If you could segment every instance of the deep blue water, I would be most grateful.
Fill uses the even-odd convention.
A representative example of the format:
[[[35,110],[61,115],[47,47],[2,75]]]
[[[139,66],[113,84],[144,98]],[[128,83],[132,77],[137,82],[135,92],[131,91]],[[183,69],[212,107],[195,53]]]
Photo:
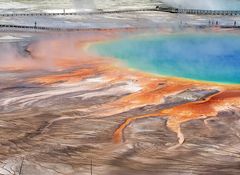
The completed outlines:
[[[120,59],[130,67],[144,71],[161,75],[179,77],[197,80],[231,84],[240,84],[240,36],[233,34],[174,34],[170,35],[161,35],[144,37],[128,38],[94,45],[89,49],[103,56],[113,57]]]

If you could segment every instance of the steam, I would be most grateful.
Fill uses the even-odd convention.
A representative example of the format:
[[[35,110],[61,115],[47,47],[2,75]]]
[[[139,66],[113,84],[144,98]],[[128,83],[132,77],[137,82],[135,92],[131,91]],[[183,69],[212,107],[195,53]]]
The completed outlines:
[[[168,5],[178,8],[184,8],[197,9],[214,10],[240,10],[240,1],[238,0],[161,0]]]
[[[73,2],[73,6],[74,4],[75,8],[80,9],[95,9],[96,8],[95,1],[93,0],[72,0]]]
[[[91,58],[85,51],[86,44],[89,42],[96,41],[96,39],[103,39],[109,36],[102,33],[100,37],[96,31],[96,35],[90,32],[83,32],[82,34],[81,32],[70,34],[52,34],[52,36],[47,35],[42,37],[26,46],[21,47],[17,44],[13,43],[6,43],[0,44],[0,70],[27,70],[31,69],[48,70],[56,70],[64,68],[62,67],[75,66],[81,64],[87,59],[88,63]]]
[[[10,43],[5,43],[0,45],[0,67],[13,67],[16,62],[20,62],[21,61],[23,62],[27,60],[27,58],[25,59],[23,55],[20,54],[18,48],[14,45]]]

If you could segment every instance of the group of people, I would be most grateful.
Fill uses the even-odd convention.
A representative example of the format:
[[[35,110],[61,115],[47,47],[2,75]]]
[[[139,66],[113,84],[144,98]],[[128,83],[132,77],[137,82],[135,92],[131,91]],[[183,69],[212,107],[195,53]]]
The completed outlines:
[[[219,26],[219,21],[217,19],[216,21],[212,20],[213,21],[209,20],[209,26]],[[237,25],[237,21],[234,21],[233,26],[236,27]]]
[[[211,20],[213,21],[209,20],[209,26],[215,26],[213,25],[218,26],[219,24],[218,19],[217,21]]]

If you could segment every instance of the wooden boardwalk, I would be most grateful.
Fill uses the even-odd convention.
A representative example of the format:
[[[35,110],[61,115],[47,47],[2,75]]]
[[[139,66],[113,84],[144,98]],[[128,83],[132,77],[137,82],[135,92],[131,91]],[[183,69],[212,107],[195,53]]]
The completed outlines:
[[[31,32],[46,31],[55,31],[59,32],[64,31],[62,32],[68,31],[66,32],[83,31],[104,31],[109,30],[107,31],[114,30],[116,29],[114,28],[86,28],[76,27],[72,28],[56,27],[36,26],[36,27],[32,25],[33,26],[27,25],[20,25],[4,24],[0,24],[0,32],[17,31],[27,31]],[[129,30],[136,29],[136,28],[132,27],[126,27],[122,28],[117,28],[120,29],[125,30]],[[144,29],[146,29],[142,27],[140,28],[137,29]]]
[[[240,15],[240,11],[219,10],[210,10],[190,9],[183,9],[167,7],[158,7],[158,6],[155,8],[148,8],[136,9],[116,10],[101,11],[85,12],[70,12],[54,13],[12,13],[0,14],[0,17],[5,17],[24,16],[67,16],[94,15],[109,14],[126,13],[135,12],[154,11],[158,12],[157,11],[172,13],[190,14],[201,15],[213,15],[232,16],[238,16]]]
[[[208,10],[192,9],[187,9],[171,8],[165,8],[157,7],[158,10],[161,11],[172,13],[188,14],[203,15],[213,15],[230,16],[238,16],[240,15],[240,11],[223,10]]]
[[[42,32],[47,31],[61,32],[65,32],[84,31],[102,31],[106,30],[110,31],[111,30],[116,30],[113,28],[82,28],[78,27],[72,28],[51,27],[37,26],[26,26],[22,25],[0,24],[0,32],[19,31],[37,32],[44,31]],[[240,29],[240,26],[228,25],[217,25],[219,26],[213,25],[214,26],[208,25],[198,25],[194,26],[181,26],[184,28],[192,27],[199,28],[209,28],[216,27],[225,28]],[[120,29],[126,30],[137,29],[133,27],[126,27]],[[152,27],[140,27],[142,28],[137,28],[140,29],[148,29]]]
[[[33,26],[19,25],[4,24],[0,24],[0,30],[9,29],[23,29],[38,30],[50,30],[48,31],[52,30],[56,31],[60,30],[59,31],[67,30],[71,31],[75,30],[78,31],[76,30],[81,30],[83,29],[75,28],[68,28],[52,27],[36,26],[37,27]]]
[[[12,13],[0,14],[0,17],[5,17],[24,16],[69,16],[94,15],[122,13],[139,12],[149,11],[153,11],[157,12],[158,11],[172,13],[190,14],[201,15],[213,15],[232,16],[239,16],[240,14],[240,10],[236,11],[226,10],[210,10],[186,9],[182,9],[167,7],[158,7],[158,6],[155,8],[148,8],[136,9],[116,10],[101,11],[85,12],[74,12],[68,13],[70,12],[64,13],[65,12],[59,13]]]
[[[159,11],[158,9],[154,8],[145,8],[141,9],[134,9],[118,10],[102,11],[84,12],[79,12],[63,13],[65,12],[59,13],[16,13],[0,14],[0,16],[5,17],[23,16],[70,16],[87,15],[96,15],[107,14],[124,13],[136,12],[153,11]]]
[[[151,11],[158,12],[176,13],[183,14],[207,15],[213,15],[234,16],[240,16],[240,11],[235,11],[213,10],[203,10],[185,9],[181,9],[165,7],[158,7],[158,6],[155,8],[133,9],[123,10],[103,11],[85,12],[63,13],[26,13],[0,14],[0,17],[4,17],[25,16],[66,16],[89,15],[106,14],[123,13]],[[0,24],[0,31],[31,31],[35,32],[40,31],[80,31],[87,30],[110,30],[112,29],[91,28],[87,28],[75,27],[73,28],[55,27],[35,26],[33,25],[26,25],[4,24]],[[225,28],[240,28],[240,27],[235,24],[234,25],[224,26],[218,25],[218,27]],[[207,24],[206,25],[196,26],[191,26],[194,27],[203,28],[214,27],[214,26]]]

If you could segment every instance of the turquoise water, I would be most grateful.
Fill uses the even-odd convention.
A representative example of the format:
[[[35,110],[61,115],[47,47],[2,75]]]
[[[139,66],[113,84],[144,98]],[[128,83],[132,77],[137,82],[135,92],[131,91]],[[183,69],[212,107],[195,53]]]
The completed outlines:
[[[172,35],[161,35],[144,37],[128,38],[94,45],[89,49],[102,56],[118,58],[128,65],[129,67],[156,74],[167,76],[179,77],[197,80],[230,84],[240,84],[240,36],[233,34],[176,34]]]

